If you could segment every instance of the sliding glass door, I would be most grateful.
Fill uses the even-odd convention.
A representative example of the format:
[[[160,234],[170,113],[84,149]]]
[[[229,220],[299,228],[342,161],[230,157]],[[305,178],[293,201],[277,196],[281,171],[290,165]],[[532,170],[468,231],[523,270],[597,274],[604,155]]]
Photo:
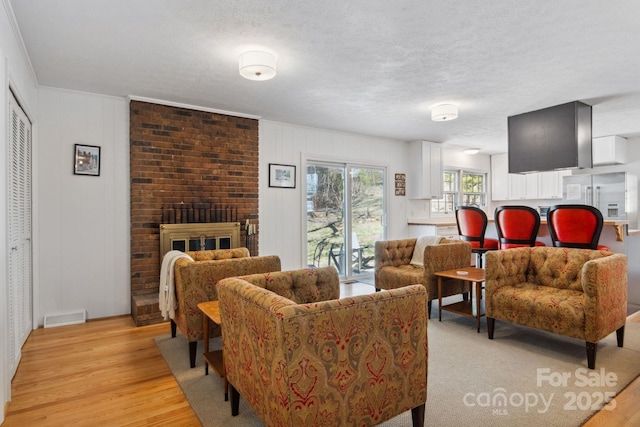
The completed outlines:
[[[306,173],[307,197],[307,253],[308,265],[318,267],[332,265],[338,269],[340,276],[347,278],[365,275],[372,275],[374,267],[374,241],[384,239],[385,233],[384,221],[385,213],[384,205],[385,168],[357,165],[316,162],[308,162]]]

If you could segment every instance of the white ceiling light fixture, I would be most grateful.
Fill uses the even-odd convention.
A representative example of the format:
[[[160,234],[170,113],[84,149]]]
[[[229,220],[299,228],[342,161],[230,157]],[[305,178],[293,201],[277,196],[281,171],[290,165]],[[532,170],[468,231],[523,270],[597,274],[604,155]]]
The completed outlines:
[[[433,108],[431,113],[431,117],[433,121],[448,121],[456,119],[458,116],[458,109],[456,105],[450,104],[443,104]]]
[[[477,154],[480,150],[477,148],[468,148],[463,150],[463,153],[467,155],[473,155]]]
[[[272,79],[276,74],[276,59],[274,55],[265,51],[249,51],[241,54],[239,61],[239,72],[241,76],[249,80],[262,81]]]

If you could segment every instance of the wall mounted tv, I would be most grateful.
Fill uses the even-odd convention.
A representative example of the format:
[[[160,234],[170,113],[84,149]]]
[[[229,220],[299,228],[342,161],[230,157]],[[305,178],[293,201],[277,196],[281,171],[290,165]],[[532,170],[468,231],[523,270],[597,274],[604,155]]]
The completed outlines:
[[[574,168],[592,168],[592,162],[591,148],[592,142],[592,107],[579,101],[569,103],[508,117],[508,149],[509,173],[522,173]]]

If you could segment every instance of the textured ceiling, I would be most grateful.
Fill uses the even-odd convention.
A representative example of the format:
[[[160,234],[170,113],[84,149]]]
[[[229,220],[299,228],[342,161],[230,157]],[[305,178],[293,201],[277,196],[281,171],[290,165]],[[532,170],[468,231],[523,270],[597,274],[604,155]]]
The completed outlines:
[[[507,116],[578,100],[593,105],[593,136],[619,135],[627,137],[640,136],[640,0],[599,1],[569,0],[414,1],[352,0],[299,1],[289,0],[46,0],[9,0],[40,85],[119,96],[132,95],[254,115],[270,120],[404,140],[425,139],[462,147],[482,147],[485,153],[507,151]],[[238,55],[249,47],[263,47],[278,57],[278,74],[273,80],[262,82],[247,81],[238,74]],[[459,105],[460,117],[452,122],[431,122],[430,108],[445,101]]]

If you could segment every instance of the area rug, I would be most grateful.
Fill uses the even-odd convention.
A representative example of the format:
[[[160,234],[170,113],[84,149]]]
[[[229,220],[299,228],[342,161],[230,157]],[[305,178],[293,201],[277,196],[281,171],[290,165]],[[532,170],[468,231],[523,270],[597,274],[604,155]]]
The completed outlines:
[[[630,323],[626,325],[624,348],[617,348],[615,332],[598,344],[596,370],[587,370],[585,344],[581,341],[497,321],[493,340],[487,339],[486,324],[483,318],[481,334],[476,332],[475,319],[444,312],[440,323],[435,309],[428,327],[429,352],[428,393],[425,425],[444,426],[579,426],[611,399],[615,405],[615,396],[640,374],[640,324]],[[240,398],[240,415],[231,417],[229,402],[224,401],[223,380],[212,371],[205,377],[202,356],[198,354],[196,368],[189,369],[187,342],[181,334],[174,339],[168,335],[155,338],[157,345],[199,419],[204,427],[259,426],[264,425],[244,400]],[[382,424],[386,427],[411,427],[410,411]],[[220,346],[219,338],[212,340],[212,345]],[[199,353],[203,346],[199,343]]]

